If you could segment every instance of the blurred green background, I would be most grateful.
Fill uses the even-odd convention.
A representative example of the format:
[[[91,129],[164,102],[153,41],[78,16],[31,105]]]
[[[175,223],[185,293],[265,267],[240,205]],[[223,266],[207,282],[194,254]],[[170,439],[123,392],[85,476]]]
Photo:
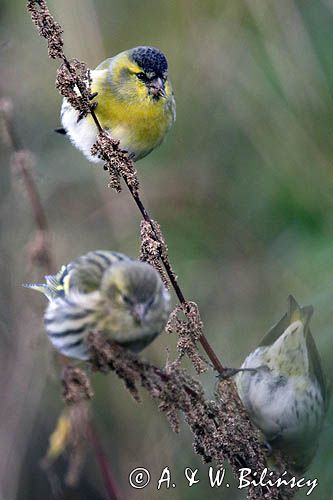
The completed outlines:
[[[333,0],[248,0],[168,0],[135,2],[128,0],[48,0],[49,8],[63,27],[66,55],[84,60],[92,67],[107,57],[132,46],[144,44],[160,47],[167,55],[177,102],[177,121],[164,144],[137,165],[145,203],[160,224],[168,241],[171,259],[187,297],[198,302],[209,339],[226,366],[239,366],[270,326],[285,313],[287,295],[292,292],[301,304],[313,304],[315,312],[311,327],[328,377],[333,359],[332,313],[333,299],[333,63]],[[51,132],[59,123],[60,98],[54,86],[57,63],[47,59],[45,41],[38,37],[21,0],[0,0],[0,95],[14,100],[13,118],[21,142],[36,155],[35,176],[52,232],[52,247],[58,265],[94,248],[111,249],[138,256],[140,216],[126,191],[118,195],[106,187],[108,179],[101,167],[90,164],[65,138]],[[35,230],[30,207],[21,180],[11,173],[9,147],[1,142],[1,223],[0,372],[0,500],[38,500],[52,498],[50,486],[39,464],[62,406],[59,370],[42,326],[43,297],[21,288],[20,283],[42,280],[42,271],[30,266],[27,251]],[[207,468],[192,451],[191,436],[185,424],[179,436],[172,433],[167,422],[154,403],[142,393],[143,405],[135,404],[115,375],[97,375],[92,376],[95,394],[92,404],[96,424],[124,499],[231,500],[246,497],[231,478],[232,488],[211,489],[207,479]],[[318,478],[319,485],[310,496],[315,499],[332,498],[333,414],[329,410],[318,451],[307,477]],[[90,450],[78,487],[63,491],[63,499],[101,500],[107,498],[93,454]],[[174,357],[176,338],[162,334],[141,356],[163,366],[167,346]],[[145,490],[133,490],[128,483],[128,473],[139,465],[150,469],[153,481]],[[177,488],[156,490],[156,481],[165,465],[170,467]],[[189,489],[183,475],[184,467],[200,468],[201,483]],[[202,378],[209,397],[213,394],[215,376],[211,371]],[[62,479],[66,464],[65,458],[55,468]]]

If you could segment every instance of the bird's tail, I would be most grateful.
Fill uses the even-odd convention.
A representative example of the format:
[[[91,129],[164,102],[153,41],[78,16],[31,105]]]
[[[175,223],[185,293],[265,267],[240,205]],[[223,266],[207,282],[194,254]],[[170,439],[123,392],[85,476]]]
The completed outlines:
[[[310,320],[313,314],[313,306],[308,306],[300,307],[295,299],[292,295],[289,295],[288,300],[288,308],[289,312],[290,324],[293,322],[298,320],[302,322],[305,330],[307,330]]]
[[[35,290],[42,293],[51,301],[60,296],[60,297],[64,296],[64,287],[63,282],[65,275],[66,277],[67,269],[64,265],[59,272],[55,275],[51,275],[45,276],[46,283],[42,284],[24,284],[21,286]]]
[[[22,284],[23,287],[32,289],[44,294],[49,300],[52,300],[54,294],[47,284],[33,284],[27,283],[29,284]]]
[[[67,133],[65,129],[66,128],[60,127],[59,128],[55,128],[54,131],[54,132],[58,133],[62,135],[66,135]]]

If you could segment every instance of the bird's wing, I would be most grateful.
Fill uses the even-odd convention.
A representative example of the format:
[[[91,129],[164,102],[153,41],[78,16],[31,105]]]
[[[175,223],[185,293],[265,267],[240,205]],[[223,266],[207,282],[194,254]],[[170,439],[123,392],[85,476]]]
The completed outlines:
[[[268,331],[260,343],[258,347],[263,346],[268,346],[273,344],[293,322],[299,320],[303,322],[305,332],[308,327],[309,322],[311,317],[313,313],[313,307],[311,306],[300,307],[295,298],[291,295],[289,295],[288,300],[288,310],[286,314]]]
[[[301,320],[304,326],[308,354],[310,375],[317,380],[320,386],[323,398],[326,404],[328,399],[327,386],[324,374],[322,370],[320,357],[314,340],[309,327],[310,318],[313,314],[313,306],[308,306],[300,307],[293,296],[291,294],[288,299],[289,305],[289,309],[290,323],[297,320]]]
[[[262,340],[259,344],[258,347],[269,346],[273,344],[276,341],[289,325],[289,322],[288,313],[286,313],[265,335]]]
[[[329,398],[327,383],[322,369],[320,357],[314,340],[309,328],[306,335],[306,340],[309,356],[309,365],[310,375],[318,381],[325,404],[327,406]]]
[[[320,358],[315,342],[309,328],[309,322],[313,312],[313,306],[308,306],[300,307],[295,298],[291,294],[288,298],[288,311],[277,324],[272,327],[264,337],[258,347],[267,346],[272,345],[286,329],[289,325],[298,320],[303,322],[309,358],[309,365],[310,373],[319,383],[324,400],[327,404],[329,398],[326,380],[322,370]]]
[[[68,264],[63,266],[59,272],[55,275],[51,275],[45,276],[46,283],[42,284],[23,284],[24,287],[30,288],[42,293],[51,301],[57,298],[67,296],[70,290],[76,289],[82,293],[90,293],[99,289],[102,278],[105,271],[107,269],[116,262],[132,259],[120,253],[102,250],[98,250],[90,252],[85,255],[79,257]]]
[[[304,326],[304,331],[307,328],[312,315],[313,315],[313,308],[311,305],[309,306],[300,307],[295,298],[291,295],[289,295],[288,300],[288,305],[289,325],[295,321],[300,320]]]
[[[69,292],[67,296],[63,297],[58,297],[49,304],[44,317],[44,323],[49,337],[55,347],[65,355],[82,359],[88,359],[87,347],[85,342],[87,337],[90,332],[95,330],[98,319],[98,312],[101,308],[100,301],[100,295],[98,291],[88,294],[82,294],[75,290]]]
[[[73,261],[67,266],[69,270],[69,277],[68,288],[71,289],[75,288],[81,293],[90,293],[99,289],[104,272],[115,263],[126,260],[131,260],[130,258],[120,253],[102,250],[99,250],[90,252],[85,255],[80,257]]]
[[[109,69],[109,67],[113,58],[108,58],[102,62],[96,67],[94,71],[98,70],[102,70]]]

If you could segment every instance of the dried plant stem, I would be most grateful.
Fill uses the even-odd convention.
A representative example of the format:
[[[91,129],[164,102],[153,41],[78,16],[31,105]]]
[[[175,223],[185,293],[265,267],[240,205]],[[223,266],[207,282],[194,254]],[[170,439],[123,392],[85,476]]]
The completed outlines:
[[[90,85],[91,81],[89,71],[81,62],[75,61],[76,68],[67,58],[63,50],[62,30],[60,26],[53,18],[50,14],[45,0],[28,0],[28,9],[32,16],[32,20],[36,25],[39,31],[40,35],[47,39],[48,43],[50,57],[61,59],[71,78],[71,83],[60,69],[62,83],[58,80],[56,85],[61,94],[67,97],[72,92],[72,98],[74,106],[83,116],[89,112],[93,119],[99,134],[102,135],[105,133],[95,112],[96,103],[91,104],[90,100],[97,95],[91,95],[90,90]],[[155,239],[158,242],[163,246],[152,219],[149,214],[140,196],[138,189],[138,182],[133,182],[133,177],[128,176],[128,172],[121,168],[116,168],[116,181],[114,185],[119,192],[118,176],[121,175],[132,197],[144,219],[150,226]],[[180,304],[184,306],[188,303],[169,262],[167,255],[160,252],[159,258],[163,265]],[[198,339],[211,362],[215,370],[219,373],[223,373],[224,368],[205,335],[202,332]],[[82,100],[80,102],[73,91],[73,83],[75,84],[81,96]],[[119,148],[119,144],[117,144],[117,154],[125,154]],[[132,161],[128,161],[127,157],[127,165],[134,169]],[[134,181],[137,181],[135,172],[134,177]],[[82,71],[82,66],[86,69]]]
[[[222,380],[216,392],[216,401],[206,401],[201,383],[191,377],[180,366],[179,360],[166,366],[163,371],[117,345],[106,340],[100,334],[91,332],[89,339],[92,369],[104,373],[113,370],[124,382],[126,387],[135,399],[139,400],[138,385],[144,387],[153,399],[159,401],[159,407],[166,415],[173,430],[179,431],[179,413],[182,413],[194,436],[194,450],[207,462],[214,460],[219,467],[223,467],[225,460],[229,462],[236,476],[240,466],[246,465],[253,471],[253,476],[265,467],[266,460],[258,435],[245,412],[232,380]],[[224,374],[225,370],[202,332],[202,324],[196,304],[186,300],[168,259],[166,244],[157,224],[150,216],[142,201],[138,191],[138,183],[133,163],[125,152],[120,149],[119,144],[104,132],[95,112],[96,104],[91,104],[91,99],[97,96],[91,94],[90,85],[91,81],[89,71],[85,65],[76,60],[69,62],[63,52],[62,29],[50,14],[45,0],[28,0],[28,9],[39,32],[48,42],[49,55],[53,58],[60,58],[64,63],[58,71],[57,88],[73,107],[83,116],[90,112],[98,131],[96,141],[91,152],[105,162],[104,168],[111,174],[111,186],[120,191],[120,177],[122,177],[144,219],[142,223],[142,233],[146,239],[141,246],[141,256],[148,256],[151,260],[162,264],[180,303],[172,315],[171,328],[173,323],[178,326],[182,352],[189,353],[198,339],[217,372]],[[253,484],[248,489],[249,500],[292,498],[293,491],[279,491],[277,487],[262,486],[258,491]],[[184,313],[187,322],[177,317],[177,313]],[[85,378],[83,374],[83,389],[86,390]],[[67,391],[67,396],[71,398],[71,391]],[[149,256],[149,244],[152,249]]]
[[[106,373],[113,370],[124,383],[126,388],[135,399],[140,402],[139,386],[143,387],[158,404],[160,410],[166,415],[172,429],[178,433],[180,429],[180,414],[182,414],[193,435],[194,441],[194,451],[207,463],[214,461],[218,467],[223,467],[226,459],[229,463],[236,477],[240,467],[247,467],[251,469],[251,478],[255,480],[256,474],[265,468],[266,457],[259,438],[259,432],[254,429],[239,399],[235,395],[234,383],[230,380],[222,380],[218,382],[214,401],[206,400],[201,382],[192,378],[180,365],[179,361],[168,364],[163,368],[158,368],[118,345],[109,341],[97,333],[91,333],[88,339],[91,355],[91,370]],[[285,500],[293,497],[293,492],[289,487],[283,488],[264,486],[257,488],[251,485],[248,491],[248,500],[268,499],[273,500]],[[272,476],[278,478],[278,473],[272,471]],[[286,464],[281,464],[283,470],[287,469]]]
[[[55,265],[50,246],[49,230],[47,220],[35,182],[31,171],[29,168],[27,158],[27,153],[18,158],[15,164],[19,171],[20,176],[22,177],[32,210],[36,226],[43,238],[43,255],[41,260],[45,267],[46,272],[50,274],[55,272]],[[6,109],[6,105],[2,105],[0,111],[6,134],[10,143],[11,150],[16,154],[28,152],[24,150],[23,146],[14,128],[13,123],[10,117],[10,112]],[[6,100],[2,99],[3,104]]]
[[[5,133],[9,142],[9,146],[15,155],[19,155],[22,151],[22,156],[15,160],[15,164],[19,174],[22,178],[32,209],[33,217],[37,228],[42,237],[42,257],[37,261],[43,265],[47,274],[52,274],[56,272],[55,261],[51,250],[50,243],[49,228],[47,219],[31,169],[29,168],[28,151],[24,149],[22,144],[15,130],[10,114],[11,102],[6,99],[0,99],[0,116],[3,122],[5,129]],[[92,419],[90,418],[87,436],[92,447],[95,453],[96,460],[100,469],[104,484],[110,500],[120,500],[109,462],[104,452],[97,433],[94,427]],[[59,354],[59,363],[63,366],[68,366],[69,359]]]
[[[96,461],[98,462],[101,473],[103,477],[104,484],[108,493],[110,500],[120,500],[121,497],[114,479],[109,466],[108,465],[108,461],[103,448],[99,439],[92,421],[90,420],[88,423],[88,434],[89,440],[94,449],[95,453]]]
[[[139,194],[127,180],[123,175],[123,179],[132,197],[145,221],[150,225],[151,229],[154,234],[157,242],[160,240],[155,228],[153,221]],[[181,288],[169,262],[169,261],[161,252],[160,259],[169,278],[171,284],[180,303],[184,306],[187,302]],[[203,332],[198,339],[211,362],[215,369],[219,373],[223,373],[224,368],[209,342]],[[94,109],[91,109],[90,112],[93,119],[99,132],[103,131]],[[67,59],[64,57],[64,62],[68,70],[70,71],[70,66]]]
[[[178,299],[181,305],[185,305],[187,302],[181,288],[168,260],[165,256],[161,254],[160,259],[163,265]],[[218,373],[223,373],[224,368],[209,342],[203,332],[198,339],[211,362]],[[154,234],[158,242],[158,237],[152,220],[138,193],[134,191],[131,185],[124,179],[125,183],[129,190],[135,202],[145,221],[149,223]],[[99,122],[93,109],[90,114],[95,115],[94,123]]]

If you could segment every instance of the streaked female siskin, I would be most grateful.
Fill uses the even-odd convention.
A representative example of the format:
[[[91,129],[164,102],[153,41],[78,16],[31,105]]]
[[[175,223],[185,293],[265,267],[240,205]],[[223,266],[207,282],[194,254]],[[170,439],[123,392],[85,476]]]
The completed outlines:
[[[88,253],[67,264],[54,276],[46,276],[46,283],[25,285],[45,294],[50,301],[44,316],[44,322],[49,338],[56,349],[66,356],[81,359],[89,359],[87,343],[87,338],[90,332],[96,331],[106,334],[109,338],[133,351],[139,351],[148,345],[164,328],[168,317],[170,306],[169,296],[157,271],[149,264],[134,260],[120,253],[110,251],[97,250]]]
[[[291,295],[288,300],[288,312],[268,333],[258,347],[245,360],[242,367],[249,371],[240,371],[236,376],[236,383],[240,397],[252,421],[262,432],[267,442],[273,450],[279,449],[295,470],[304,471],[310,464],[315,453],[327,406],[327,390],[319,355],[308,324],[314,309],[310,306],[301,308]]]

